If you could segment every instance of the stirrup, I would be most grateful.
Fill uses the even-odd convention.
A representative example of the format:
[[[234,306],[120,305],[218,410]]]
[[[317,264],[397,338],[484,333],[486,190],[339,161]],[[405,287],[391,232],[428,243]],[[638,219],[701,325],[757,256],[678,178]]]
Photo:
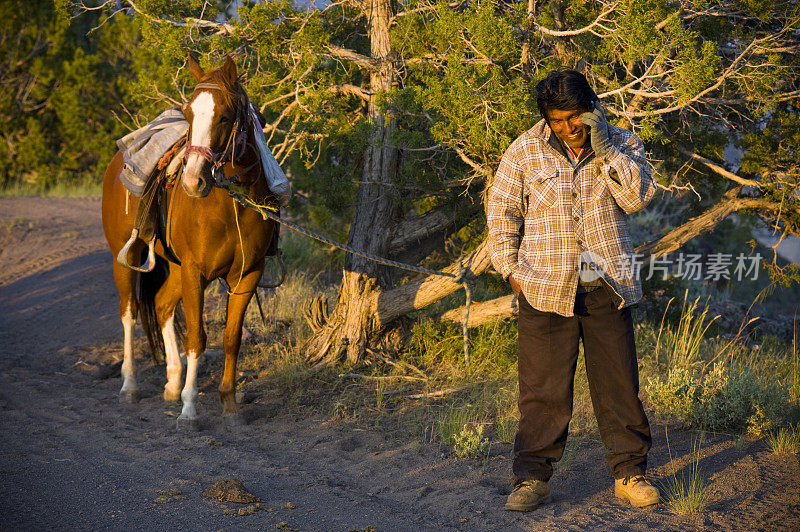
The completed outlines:
[[[265,278],[263,271],[261,278],[257,284],[258,287],[265,288],[275,288],[283,284],[287,272],[285,264],[282,258],[282,251],[278,248],[276,255],[281,272],[279,280],[275,283],[271,282],[271,280]]]
[[[139,228],[133,228],[130,238],[120,251],[116,258],[117,262],[126,267],[139,272],[146,273],[152,271],[155,266],[155,254],[154,250],[155,238],[151,239],[148,243],[148,256],[146,264],[138,266],[131,265],[128,261],[128,255],[131,248],[139,238]]]

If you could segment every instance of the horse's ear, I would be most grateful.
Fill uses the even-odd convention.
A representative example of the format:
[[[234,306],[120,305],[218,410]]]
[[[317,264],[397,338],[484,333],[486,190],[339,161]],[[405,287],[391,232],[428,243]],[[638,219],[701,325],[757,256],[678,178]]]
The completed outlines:
[[[205,73],[201,66],[199,64],[190,53],[188,59],[188,65],[190,73],[194,77],[197,82],[200,82],[203,77]]]
[[[235,63],[232,58],[228,55],[224,64],[222,68],[222,72],[228,79],[232,81],[236,81],[238,76],[237,72],[237,68]]]

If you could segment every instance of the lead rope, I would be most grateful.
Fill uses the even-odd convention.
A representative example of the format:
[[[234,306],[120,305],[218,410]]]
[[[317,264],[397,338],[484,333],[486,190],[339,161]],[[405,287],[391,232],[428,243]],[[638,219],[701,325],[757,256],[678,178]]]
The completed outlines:
[[[227,295],[242,295],[237,292],[242,279],[245,265],[245,258],[243,240],[240,227],[238,213],[238,209],[235,198],[232,198],[238,237],[242,254],[242,263],[238,281],[235,287],[231,290],[227,290]]]
[[[472,297],[468,276],[471,270],[460,262],[458,274],[429,269],[396,261],[358,250],[346,245],[342,244],[281,218],[278,213],[278,208],[268,205],[257,203],[242,192],[231,186],[224,186],[230,196],[236,201],[260,213],[265,220],[270,219],[306,236],[350,253],[381,264],[420,273],[452,278],[454,282],[461,284],[465,291],[466,298],[465,311],[462,327],[465,363],[469,364],[470,354],[468,324],[469,315]]]

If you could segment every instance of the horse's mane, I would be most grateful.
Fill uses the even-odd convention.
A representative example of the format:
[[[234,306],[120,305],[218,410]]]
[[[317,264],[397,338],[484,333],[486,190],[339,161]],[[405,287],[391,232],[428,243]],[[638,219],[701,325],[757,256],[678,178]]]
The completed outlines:
[[[226,106],[234,106],[234,98],[237,97],[240,84],[238,77],[232,79],[223,72],[222,68],[216,68],[209,71],[202,78],[201,83],[216,83],[225,90],[221,92]]]

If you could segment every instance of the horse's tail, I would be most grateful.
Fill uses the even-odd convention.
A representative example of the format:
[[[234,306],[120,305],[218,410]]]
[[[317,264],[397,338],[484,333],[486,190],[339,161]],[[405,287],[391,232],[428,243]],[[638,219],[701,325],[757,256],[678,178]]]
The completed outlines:
[[[143,328],[147,337],[154,363],[164,364],[166,355],[163,337],[159,326],[155,302],[156,293],[165,282],[169,272],[169,268],[166,262],[159,258],[153,271],[139,274],[138,293],[139,309]]]

